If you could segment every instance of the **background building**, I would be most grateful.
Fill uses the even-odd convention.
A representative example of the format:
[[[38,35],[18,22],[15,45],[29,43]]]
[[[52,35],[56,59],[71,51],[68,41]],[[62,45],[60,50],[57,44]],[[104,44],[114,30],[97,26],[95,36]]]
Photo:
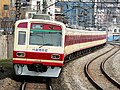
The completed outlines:
[[[45,14],[50,14],[51,17],[54,21],[55,15],[55,1],[57,0],[30,0],[30,6],[28,6],[26,10],[29,14],[29,12],[41,13],[42,15],[42,13]],[[33,13],[33,14],[34,14],[35,13]],[[27,15],[27,17],[28,17],[28,16]]]
[[[62,12],[62,14],[63,14],[65,19],[67,20],[70,25],[73,25],[85,27],[94,27],[95,20],[94,15],[94,3],[86,3],[77,1],[73,1],[67,2],[68,1],[63,1],[56,4],[56,6],[60,8]]]
[[[7,34],[13,31],[14,26],[15,14],[15,0],[0,0],[0,30],[4,30],[4,32],[2,33]]]
[[[13,17],[13,16],[15,12],[14,2],[16,1],[13,0],[0,0],[0,18],[9,18]]]
[[[117,3],[117,1],[120,2],[119,0],[96,0],[94,1],[99,3],[95,3],[95,17],[96,19],[95,24],[99,26],[99,27],[103,27],[108,26],[112,24],[119,23],[120,19],[119,21],[120,15],[119,14],[120,10],[119,7],[120,3]]]

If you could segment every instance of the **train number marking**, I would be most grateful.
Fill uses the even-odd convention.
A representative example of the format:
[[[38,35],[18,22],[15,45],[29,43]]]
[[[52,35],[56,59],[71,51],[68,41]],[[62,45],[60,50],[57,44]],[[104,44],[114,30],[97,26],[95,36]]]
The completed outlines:
[[[36,51],[43,52],[47,52],[49,50],[47,49],[42,49],[34,48],[36,49],[32,49],[32,51]]]

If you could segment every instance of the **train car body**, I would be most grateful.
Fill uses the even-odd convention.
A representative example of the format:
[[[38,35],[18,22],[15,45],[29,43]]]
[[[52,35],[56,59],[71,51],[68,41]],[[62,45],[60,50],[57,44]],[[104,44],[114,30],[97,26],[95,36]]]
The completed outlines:
[[[68,55],[69,55],[74,52],[89,48],[99,45],[105,44],[106,42],[106,34],[105,32],[93,31],[89,31],[81,30],[66,28],[66,27],[63,23],[55,21],[48,20],[34,19],[29,19],[25,20],[20,20],[16,22],[15,27],[14,45],[13,56],[13,64],[16,75],[26,75],[33,76],[52,77],[58,77],[60,73],[61,69],[64,64],[65,57]]]
[[[82,30],[74,29],[66,28],[65,33],[66,31],[65,36],[65,53],[64,51],[65,56],[70,54],[74,52],[86,49],[97,46],[102,45],[106,43],[106,32],[104,31],[92,31]]]

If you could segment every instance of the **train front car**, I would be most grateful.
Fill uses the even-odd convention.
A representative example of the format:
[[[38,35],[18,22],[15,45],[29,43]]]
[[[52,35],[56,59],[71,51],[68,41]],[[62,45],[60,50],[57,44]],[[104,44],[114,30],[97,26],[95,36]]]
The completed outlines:
[[[14,43],[13,59],[13,63],[16,75],[25,75],[34,76],[51,77],[58,77],[64,62],[64,43],[65,31],[65,27],[63,23],[52,21],[46,20],[30,19],[28,20],[20,20],[16,22],[15,32]]]

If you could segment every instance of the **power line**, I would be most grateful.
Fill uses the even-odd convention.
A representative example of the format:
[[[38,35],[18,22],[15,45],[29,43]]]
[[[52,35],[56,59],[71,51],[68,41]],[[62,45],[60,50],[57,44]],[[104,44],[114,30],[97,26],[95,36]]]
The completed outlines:
[[[106,1],[100,2],[96,2],[92,1],[94,2],[82,2],[85,3],[112,3],[110,4],[116,3],[120,3],[120,2],[109,2],[111,1],[107,2]]]
[[[43,8],[42,10],[43,12],[47,10],[46,9],[58,3],[59,1],[56,2],[48,6]],[[43,6],[44,6],[44,5],[43,4]]]

